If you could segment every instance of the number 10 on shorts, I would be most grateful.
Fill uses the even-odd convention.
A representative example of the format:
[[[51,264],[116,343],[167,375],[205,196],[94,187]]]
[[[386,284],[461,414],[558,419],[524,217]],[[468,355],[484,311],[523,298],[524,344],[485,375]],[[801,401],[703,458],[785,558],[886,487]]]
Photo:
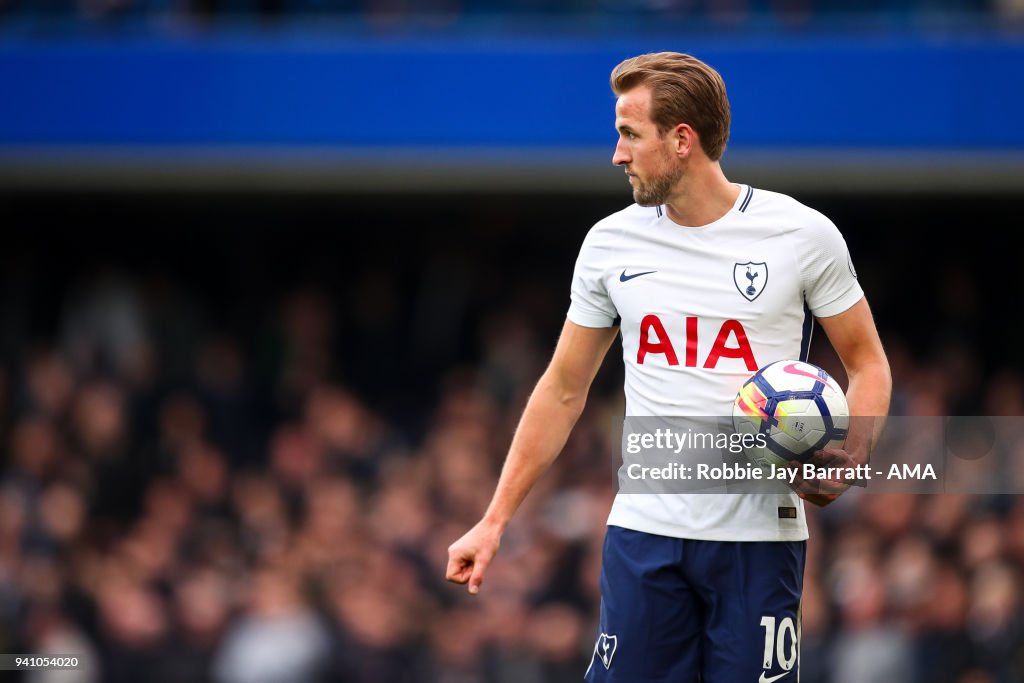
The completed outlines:
[[[762,616],[760,624],[765,630],[763,668],[769,670],[773,668],[773,658],[777,657],[779,664],[784,671],[790,671],[794,666],[798,657],[798,633],[792,617],[786,616],[779,621],[773,616]]]

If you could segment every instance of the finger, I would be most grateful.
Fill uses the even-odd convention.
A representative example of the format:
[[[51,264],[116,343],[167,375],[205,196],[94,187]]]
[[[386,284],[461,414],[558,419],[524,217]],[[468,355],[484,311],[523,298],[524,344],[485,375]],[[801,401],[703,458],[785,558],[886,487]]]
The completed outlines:
[[[840,496],[833,494],[800,494],[801,498],[819,507],[823,507],[835,501]]]
[[[471,574],[471,569],[467,567],[468,568],[461,568],[449,569],[446,576],[448,581],[459,584],[466,584]]]
[[[812,460],[818,463],[836,466],[844,464],[853,464],[853,459],[848,453],[839,449],[825,448],[815,452]]]
[[[460,584],[465,584],[468,580],[471,574],[472,568],[472,561],[464,557],[450,556],[446,571],[446,580]]]
[[[840,494],[849,488],[849,482],[830,479],[808,479],[798,478],[793,481],[792,487],[794,491],[801,495],[806,494]]]
[[[814,493],[841,493],[849,488],[849,482],[847,481],[828,479],[815,479],[813,480],[805,480],[802,484],[801,489],[807,492]]]
[[[483,582],[486,571],[490,561],[490,557],[478,556],[472,568],[472,574],[469,580],[469,592],[474,595],[478,593],[480,586]]]
[[[826,496],[836,498],[843,494],[846,489],[839,489],[823,487],[805,487],[794,489],[794,492],[800,497],[809,500],[813,497],[822,496]]]
[[[844,493],[849,489],[849,485],[844,483],[832,483],[819,487],[817,492],[824,495],[838,496]]]

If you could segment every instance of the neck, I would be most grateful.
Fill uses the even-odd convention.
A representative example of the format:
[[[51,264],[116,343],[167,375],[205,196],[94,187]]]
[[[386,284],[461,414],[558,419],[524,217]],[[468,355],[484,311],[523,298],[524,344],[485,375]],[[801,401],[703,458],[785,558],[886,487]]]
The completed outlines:
[[[723,217],[734,206],[740,190],[726,178],[718,162],[712,162],[696,173],[691,168],[678,184],[666,203],[668,217],[676,224],[686,227],[700,227],[711,223]]]

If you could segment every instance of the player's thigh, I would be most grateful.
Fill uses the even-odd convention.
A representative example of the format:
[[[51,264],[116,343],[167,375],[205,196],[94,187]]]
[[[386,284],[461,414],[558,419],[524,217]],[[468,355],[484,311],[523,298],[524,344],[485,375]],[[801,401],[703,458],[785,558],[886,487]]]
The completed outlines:
[[[711,552],[700,565],[704,578],[698,587],[708,604],[708,615],[702,657],[703,683],[733,683],[737,681],[794,683],[798,680],[799,660],[800,610],[806,542],[733,543],[707,544]]]
[[[703,609],[679,568],[681,540],[610,526],[605,539],[601,580],[602,598],[600,624],[586,680],[595,683],[696,683],[700,665]]]

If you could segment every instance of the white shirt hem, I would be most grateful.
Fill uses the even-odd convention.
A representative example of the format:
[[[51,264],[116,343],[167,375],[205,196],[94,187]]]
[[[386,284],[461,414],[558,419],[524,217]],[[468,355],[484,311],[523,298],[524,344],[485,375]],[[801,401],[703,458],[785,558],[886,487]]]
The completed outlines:
[[[789,529],[769,529],[746,526],[740,527],[718,526],[712,530],[699,530],[691,528],[685,528],[672,524],[649,518],[638,519],[633,515],[613,509],[607,521],[607,526],[616,526],[652,534],[676,538],[713,541],[764,542],[789,541],[802,541],[810,538],[806,527]]]

